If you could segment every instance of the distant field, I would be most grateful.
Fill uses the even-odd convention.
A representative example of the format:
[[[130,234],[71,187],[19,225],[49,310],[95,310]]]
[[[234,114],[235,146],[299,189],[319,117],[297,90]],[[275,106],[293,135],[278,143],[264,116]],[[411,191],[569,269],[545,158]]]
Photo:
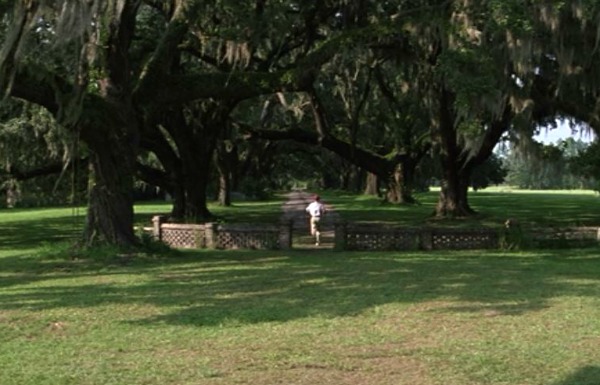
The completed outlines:
[[[371,196],[357,195],[340,192],[322,192],[325,202],[335,207],[345,220],[354,221],[393,223],[411,226],[431,225],[450,226],[475,226],[479,225],[496,226],[500,225],[509,218],[516,219],[526,226],[600,226],[600,197],[595,192],[587,190],[559,191],[555,190],[544,191],[515,190],[504,188],[494,188],[469,193],[469,201],[472,207],[479,214],[472,218],[450,221],[432,219],[439,192],[435,191],[415,194],[419,205],[398,205],[384,204],[380,198]]]

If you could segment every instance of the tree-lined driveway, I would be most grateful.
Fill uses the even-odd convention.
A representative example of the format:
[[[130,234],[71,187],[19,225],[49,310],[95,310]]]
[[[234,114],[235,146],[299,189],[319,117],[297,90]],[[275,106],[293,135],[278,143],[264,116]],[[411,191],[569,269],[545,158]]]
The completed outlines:
[[[315,246],[313,237],[310,236],[309,217],[305,210],[312,200],[314,194],[303,190],[293,190],[287,194],[287,200],[282,206],[282,221],[293,221],[293,234],[292,247],[297,248],[313,248],[311,249],[322,248],[331,249],[334,245],[334,224],[340,220],[338,213],[336,213],[332,204],[326,201],[323,201],[327,211],[322,220],[322,233],[320,246]]]

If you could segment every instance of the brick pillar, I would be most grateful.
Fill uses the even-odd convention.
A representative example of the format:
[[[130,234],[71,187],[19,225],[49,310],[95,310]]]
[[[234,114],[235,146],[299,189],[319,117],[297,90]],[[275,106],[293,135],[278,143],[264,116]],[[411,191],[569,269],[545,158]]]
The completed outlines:
[[[337,250],[342,251],[346,249],[346,243],[347,223],[345,222],[336,222],[334,225],[334,249]]]
[[[279,248],[283,250],[292,249],[292,238],[293,224],[293,220],[284,220],[279,223],[279,234],[278,236]]]
[[[421,230],[420,243],[420,248],[424,250],[432,250],[433,248],[433,230],[431,229],[425,229],[425,228]]]
[[[206,248],[211,249],[215,249],[217,246],[217,224],[215,223],[205,223],[205,232],[206,244]]]
[[[159,216],[154,216],[152,217],[153,227],[153,236],[155,240],[162,241],[162,234],[161,225],[165,222],[166,218],[167,217],[163,216],[157,215]]]

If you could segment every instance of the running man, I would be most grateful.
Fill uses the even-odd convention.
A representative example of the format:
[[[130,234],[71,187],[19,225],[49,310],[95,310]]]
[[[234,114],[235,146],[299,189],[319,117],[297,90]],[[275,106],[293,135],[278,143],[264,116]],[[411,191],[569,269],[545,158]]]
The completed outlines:
[[[315,239],[315,245],[319,247],[320,241],[320,234],[321,230],[320,225],[320,221],[322,217],[326,211],[325,206],[321,203],[319,195],[315,195],[312,202],[306,207],[306,211],[310,216],[310,228],[311,234]]]

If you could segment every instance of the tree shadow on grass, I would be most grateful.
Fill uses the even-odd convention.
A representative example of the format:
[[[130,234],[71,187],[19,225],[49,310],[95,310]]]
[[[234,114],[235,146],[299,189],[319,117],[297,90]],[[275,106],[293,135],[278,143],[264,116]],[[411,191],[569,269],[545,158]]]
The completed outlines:
[[[414,304],[434,300],[469,303],[473,305],[435,310],[453,312],[493,311],[498,315],[523,313],[541,310],[548,306],[548,301],[559,296],[600,296],[600,263],[593,251],[585,250],[569,258],[567,264],[551,253],[526,257],[500,253],[448,252],[405,254],[392,253],[276,252],[241,251],[191,253],[181,257],[112,268],[101,271],[74,271],[66,274],[44,275],[46,280],[64,277],[89,276],[89,280],[70,286],[58,280],[55,285],[23,287],[0,294],[0,309],[20,309],[43,310],[64,307],[92,307],[110,304],[146,304],[152,306],[154,314],[131,322],[143,325],[158,323],[199,326],[219,325],[225,323],[249,324],[267,322],[281,322],[313,316],[326,317],[351,316],[380,305],[393,303]],[[128,275],[132,282],[124,283],[120,275]]]
[[[553,385],[600,385],[600,367],[596,366],[584,366],[563,380],[552,384]]]
[[[0,250],[18,250],[31,249],[34,245],[48,244],[60,242],[73,241],[80,239],[83,226],[83,217],[63,216],[61,217],[44,218],[32,220],[0,223]]]

